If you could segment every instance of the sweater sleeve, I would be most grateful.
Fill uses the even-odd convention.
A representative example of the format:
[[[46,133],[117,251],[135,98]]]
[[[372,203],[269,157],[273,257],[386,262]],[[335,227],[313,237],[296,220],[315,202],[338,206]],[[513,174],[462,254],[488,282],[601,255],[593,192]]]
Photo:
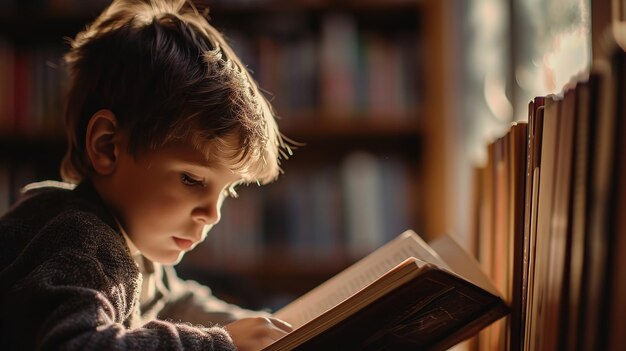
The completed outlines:
[[[256,311],[244,309],[240,307],[226,302],[216,297],[209,288],[191,280],[184,280],[178,277],[173,267],[166,266],[162,266],[164,279],[168,290],[169,295],[166,304],[159,314],[159,319],[168,319],[196,324],[208,325],[215,324],[224,325],[237,320],[248,317],[268,317],[272,314],[264,311]]]
[[[42,224],[27,245],[19,250],[19,254],[0,273],[0,334],[0,349],[19,350],[236,350],[233,342],[225,329],[218,327],[209,328],[161,321],[152,321],[140,326],[133,325],[139,320],[137,300],[140,281],[139,272],[120,233],[115,231],[108,222],[103,221],[104,215],[90,209],[89,203],[73,205],[83,210],[68,209]],[[18,221],[16,217],[14,225],[5,225],[5,236],[12,231],[18,235],[24,235],[29,232],[28,226],[32,221]],[[24,211],[36,213],[27,207]]]
[[[15,333],[16,346],[31,346],[24,349],[105,350],[235,350],[227,331],[218,327],[209,328],[159,321],[153,321],[137,328],[129,328],[129,321],[133,318],[134,302],[129,300],[129,286],[114,281],[103,271],[101,265],[91,257],[76,253],[70,254],[66,253],[54,257],[38,267],[17,284],[10,288],[4,301],[11,301],[4,308],[3,312],[16,316],[10,327]]]

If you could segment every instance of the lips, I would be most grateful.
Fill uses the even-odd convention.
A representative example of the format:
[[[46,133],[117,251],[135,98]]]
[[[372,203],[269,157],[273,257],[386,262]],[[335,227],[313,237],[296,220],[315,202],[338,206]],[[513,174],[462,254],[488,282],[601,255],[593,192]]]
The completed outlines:
[[[176,237],[173,237],[174,240],[177,245],[180,249],[185,251],[189,249],[193,246],[194,242],[190,240],[180,238]]]

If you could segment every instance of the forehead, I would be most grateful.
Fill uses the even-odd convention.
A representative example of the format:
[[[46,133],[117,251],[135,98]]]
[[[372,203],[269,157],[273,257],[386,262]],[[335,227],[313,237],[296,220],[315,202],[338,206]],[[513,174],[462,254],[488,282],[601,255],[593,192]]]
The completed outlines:
[[[150,163],[157,162],[169,163],[188,166],[205,169],[210,169],[214,171],[219,170],[224,172],[222,173],[230,173],[236,176],[235,172],[231,171],[224,161],[215,155],[213,158],[209,159],[205,153],[197,148],[188,143],[170,143],[153,150],[149,150],[144,154]]]
[[[145,154],[150,158],[159,158],[188,163],[197,164],[198,166],[211,167],[216,162],[210,162],[201,151],[187,143],[169,143],[153,150],[147,150]]]

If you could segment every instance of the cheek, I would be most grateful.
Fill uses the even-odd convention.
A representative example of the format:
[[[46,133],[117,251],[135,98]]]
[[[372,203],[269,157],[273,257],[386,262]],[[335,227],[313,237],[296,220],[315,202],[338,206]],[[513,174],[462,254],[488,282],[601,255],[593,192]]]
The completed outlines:
[[[133,230],[152,230],[167,229],[163,226],[172,225],[181,220],[188,205],[184,197],[179,194],[179,190],[171,181],[167,181],[162,178],[157,177],[154,175],[144,175],[140,178],[136,178],[128,177],[123,180],[118,188],[120,189],[122,205],[124,216],[128,224],[135,228]]]
[[[154,230],[171,229],[176,226],[185,224],[190,220],[190,216],[193,206],[190,200],[166,187],[163,186],[152,191],[144,191],[142,195],[142,201],[137,203],[138,208],[136,213],[141,213],[141,217],[136,219],[145,227],[154,228]]]
[[[148,203],[146,203],[146,208],[149,208],[151,213],[155,216],[172,217],[180,214],[186,212],[187,207],[185,202],[180,198],[171,194],[164,193],[156,194],[152,194],[151,201]]]

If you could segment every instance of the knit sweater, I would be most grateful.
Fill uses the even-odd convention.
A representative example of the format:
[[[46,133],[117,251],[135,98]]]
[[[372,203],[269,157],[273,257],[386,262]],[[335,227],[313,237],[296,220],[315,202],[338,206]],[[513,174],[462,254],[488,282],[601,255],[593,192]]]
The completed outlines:
[[[0,219],[0,350],[64,349],[69,350],[235,350],[234,346],[227,332],[219,326],[210,327],[156,320],[152,320],[142,325],[138,301],[141,284],[141,275],[112,216],[91,185],[85,183],[72,190],[49,188],[24,198]]]

